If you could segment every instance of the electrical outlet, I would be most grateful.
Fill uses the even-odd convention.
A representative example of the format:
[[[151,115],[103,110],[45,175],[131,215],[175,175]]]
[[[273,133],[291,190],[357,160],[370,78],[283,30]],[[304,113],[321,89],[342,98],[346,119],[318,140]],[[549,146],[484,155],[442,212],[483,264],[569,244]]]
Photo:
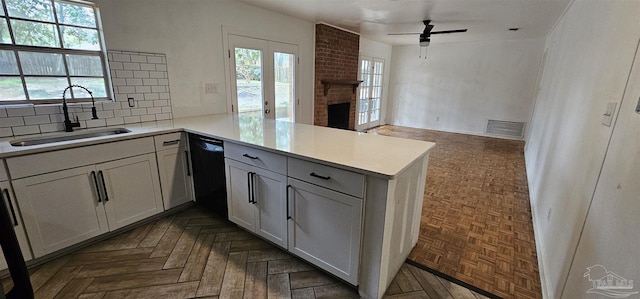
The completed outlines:
[[[610,127],[612,122],[616,107],[617,103],[615,102],[611,102],[607,104],[607,107],[605,112],[603,115],[602,124],[606,126]]]
[[[217,88],[216,84],[214,83],[205,83],[205,93],[209,94],[214,93],[216,92]]]
[[[548,211],[547,218],[547,222],[551,220],[550,219],[552,214],[552,208],[549,208]]]
[[[128,100],[128,106],[133,108],[134,106],[135,108],[135,101],[133,97],[130,97],[126,100]]]

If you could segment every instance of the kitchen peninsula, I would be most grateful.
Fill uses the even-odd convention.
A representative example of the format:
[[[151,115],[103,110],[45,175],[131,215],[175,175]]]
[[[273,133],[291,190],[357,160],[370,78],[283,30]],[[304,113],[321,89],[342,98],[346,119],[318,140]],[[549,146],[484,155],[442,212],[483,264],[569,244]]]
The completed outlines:
[[[12,147],[6,139],[0,146],[0,155],[6,161],[10,179],[28,178],[30,169],[46,169],[48,165],[34,165],[39,161],[30,156],[84,149],[96,145],[107,145],[122,141],[137,141],[136,148],[144,148],[143,139],[169,133],[186,132],[224,140],[225,146],[229,215],[230,220],[334,275],[357,287],[361,296],[367,298],[380,298],[417,241],[420,223],[428,159],[433,143],[278,121],[233,115],[215,115],[178,119],[161,123],[148,123],[126,126],[130,133],[23,147]],[[278,178],[276,206],[273,212],[277,217],[267,224],[262,223],[264,217],[259,215],[261,195],[257,187],[258,200],[246,200],[247,173],[259,177]],[[31,242],[38,239],[28,233],[35,222],[31,219],[24,222]],[[21,201],[20,192],[15,193],[23,215],[28,215],[24,208],[29,205]],[[78,163],[69,167],[87,167]]]

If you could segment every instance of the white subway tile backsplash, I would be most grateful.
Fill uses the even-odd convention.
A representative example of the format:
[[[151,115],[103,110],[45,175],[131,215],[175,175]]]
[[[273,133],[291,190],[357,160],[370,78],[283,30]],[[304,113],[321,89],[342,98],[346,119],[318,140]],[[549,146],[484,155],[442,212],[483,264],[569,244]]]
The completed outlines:
[[[151,114],[149,115],[144,115],[140,116],[141,120],[141,122],[145,122],[154,121],[156,120],[155,115]]]
[[[150,78],[149,71],[133,71],[135,78]]]
[[[0,118],[0,127],[6,127],[23,126],[24,124],[24,119],[21,117],[8,117],[4,118]]]
[[[147,56],[141,55],[131,55],[131,62],[146,63],[147,63]]]
[[[147,62],[150,63],[160,64],[163,63],[162,58],[163,57],[152,56],[154,57],[147,57]]]
[[[142,122],[140,116],[131,116],[129,117],[124,117],[124,120],[125,124],[136,123]]]
[[[140,69],[143,70],[152,71],[156,71],[156,64],[141,63],[140,65]]]
[[[92,119],[92,103],[78,103],[69,105],[69,113],[72,120],[77,116],[82,128],[89,128],[130,124],[152,121],[169,123],[172,117],[171,101],[165,54],[142,53],[125,51],[109,50],[108,56],[115,101],[99,101],[95,103],[98,119]],[[61,104],[48,105],[5,107],[0,107],[0,137],[18,136],[41,133],[64,131],[64,117],[62,113]],[[133,108],[129,107],[127,98],[133,98],[135,103]]]
[[[122,117],[116,117],[112,118],[106,119],[106,122],[107,126],[111,126],[124,124],[124,118]]]
[[[15,108],[7,108],[7,113],[8,117],[17,116],[24,116],[35,115],[35,111],[33,107],[17,107]]]
[[[40,115],[36,116],[26,116],[24,117],[24,121],[25,125],[29,125],[44,124],[50,123],[50,120],[49,115]]]
[[[131,110],[129,109],[125,109],[127,110],[114,110],[114,117],[126,117],[131,116]]]
[[[12,132],[11,128],[0,128],[0,137],[8,137],[13,136],[13,130]]]
[[[126,80],[126,85],[143,85],[143,81],[142,79],[134,78],[129,78],[127,79]]]
[[[125,70],[140,70],[140,64],[138,63],[123,63],[123,66]]]
[[[127,54],[122,54],[114,53],[113,56],[113,60],[117,62],[130,62],[131,60],[131,56]]]
[[[30,126],[24,126],[12,127],[13,133],[16,136],[34,134],[36,134],[40,133],[40,127],[37,125],[34,125]]]

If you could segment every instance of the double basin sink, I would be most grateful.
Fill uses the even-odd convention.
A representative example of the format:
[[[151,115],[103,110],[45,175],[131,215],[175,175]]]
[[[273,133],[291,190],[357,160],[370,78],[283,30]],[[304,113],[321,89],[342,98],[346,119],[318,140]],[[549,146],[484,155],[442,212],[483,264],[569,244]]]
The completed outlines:
[[[67,141],[77,140],[89,138],[108,136],[122,134],[132,132],[125,128],[107,128],[103,129],[89,131],[85,132],[76,132],[63,134],[59,134],[46,136],[42,136],[27,138],[14,139],[10,141],[10,144],[15,147],[38,145]]]

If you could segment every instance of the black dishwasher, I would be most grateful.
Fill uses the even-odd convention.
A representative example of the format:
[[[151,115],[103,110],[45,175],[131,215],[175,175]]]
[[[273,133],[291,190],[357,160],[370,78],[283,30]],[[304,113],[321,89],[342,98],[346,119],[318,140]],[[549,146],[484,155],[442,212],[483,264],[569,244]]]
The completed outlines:
[[[194,134],[189,134],[189,139],[194,186],[195,199],[198,204],[223,217],[227,218],[226,184],[225,177],[224,152],[223,141]]]

